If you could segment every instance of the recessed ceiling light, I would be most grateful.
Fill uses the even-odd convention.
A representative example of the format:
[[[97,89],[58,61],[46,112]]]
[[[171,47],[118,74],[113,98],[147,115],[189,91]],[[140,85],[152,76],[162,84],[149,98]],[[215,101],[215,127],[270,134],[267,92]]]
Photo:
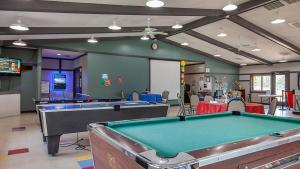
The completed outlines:
[[[183,25],[177,23],[171,27],[174,29],[179,29],[183,28]]]
[[[92,43],[93,44],[98,43],[98,42],[97,38],[96,40],[93,36],[87,40],[88,43]]]
[[[226,37],[228,35],[225,33],[220,33],[216,36],[221,37]]]
[[[56,55],[61,56],[61,54],[59,53]]]
[[[284,19],[278,18],[270,22],[273,24],[278,24],[285,23],[287,21]]]
[[[251,51],[256,52],[258,52],[262,50],[258,48],[254,48],[256,49],[252,49]]]
[[[189,43],[188,42],[184,42],[180,44],[183,46],[189,46]]]
[[[213,55],[216,57],[220,57],[222,55],[218,54]]]
[[[11,29],[21,31],[28,31],[29,29],[26,25],[22,24],[21,20],[18,20],[16,24],[13,24],[9,26]]]
[[[164,6],[164,2],[160,0],[148,0],[146,4],[148,7],[156,8],[163,7]]]
[[[116,21],[114,19],[112,26],[111,24],[108,28],[112,30],[120,30],[123,28],[121,26],[117,25]]]
[[[18,40],[13,42],[13,45],[18,46],[27,46],[27,44],[25,42],[20,39],[18,39]]]
[[[143,35],[140,39],[145,41],[149,40],[149,37],[145,35]]]
[[[286,63],[288,61],[286,60],[282,60],[278,62],[282,63]]]
[[[247,64],[246,63],[242,63],[239,65],[243,66],[247,66]]]
[[[238,6],[230,1],[229,1],[227,5],[223,7],[223,9],[221,10],[226,11],[232,11],[237,9],[238,7]]]

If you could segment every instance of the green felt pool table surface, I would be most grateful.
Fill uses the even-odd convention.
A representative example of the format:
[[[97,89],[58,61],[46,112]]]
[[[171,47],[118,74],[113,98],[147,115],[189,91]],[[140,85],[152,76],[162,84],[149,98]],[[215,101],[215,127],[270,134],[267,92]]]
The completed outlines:
[[[179,121],[179,117],[169,118],[161,118],[146,120],[115,122],[108,123],[108,128],[130,139],[156,151],[160,156],[167,157],[172,157],[181,152],[187,152],[225,144],[254,138],[256,137],[270,135],[275,133],[279,133],[300,128],[300,120],[296,119],[278,117],[261,115],[254,114],[242,113],[239,115],[232,115],[232,112],[206,115],[188,116],[185,121]]]

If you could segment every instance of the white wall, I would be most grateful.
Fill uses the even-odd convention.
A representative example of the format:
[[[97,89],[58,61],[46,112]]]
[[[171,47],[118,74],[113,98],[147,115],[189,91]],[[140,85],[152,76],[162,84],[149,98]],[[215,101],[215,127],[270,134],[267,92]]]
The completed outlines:
[[[263,65],[245,66],[241,68],[240,69],[240,74],[251,73],[268,73],[274,71],[300,71],[300,62],[295,62],[291,63],[287,63],[275,64],[271,66]]]
[[[250,82],[246,82],[245,80],[251,80],[250,77],[251,77],[250,74],[265,73],[269,73],[279,71],[284,71],[291,72],[290,75],[290,90],[293,90],[298,88],[298,72],[300,72],[300,62],[295,62],[291,63],[285,63],[275,64],[271,66],[263,65],[245,66],[241,68],[240,69],[240,73],[239,80],[243,81],[241,83],[246,90],[246,94],[248,94],[247,91],[250,91]],[[259,94],[252,94],[252,101],[255,102],[260,102],[260,98],[257,95]]]
[[[169,97],[170,101],[171,100],[177,99],[177,93],[180,93],[180,62],[178,61],[155,60],[150,60],[150,83],[151,93],[160,94],[165,90],[167,90],[170,92]]]
[[[9,116],[18,115],[20,114],[21,110],[20,111],[21,105],[20,97],[21,98],[20,94],[2,94],[4,95],[0,95],[0,118]]]

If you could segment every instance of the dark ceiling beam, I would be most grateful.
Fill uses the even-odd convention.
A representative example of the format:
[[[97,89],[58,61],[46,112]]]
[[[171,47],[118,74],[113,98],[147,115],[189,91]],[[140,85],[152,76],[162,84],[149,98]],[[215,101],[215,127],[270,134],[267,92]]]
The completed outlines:
[[[206,9],[184,8],[166,8],[168,7],[160,8],[151,8],[144,6],[137,6],[115,5],[102,4],[80,3],[64,2],[52,1],[30,0],[0,0],[0,10],[11,11],[17,11],[40,12],[44,12],[63,13],[86,14],[104,14],[127,15],[140,15],[175,16],[215,16],[224,14],[222,10],[216,9]]]
[[[229,17],[233,15],[237,15],[248,11],[265,5],[273,2],[277,0],[251,0],[239,5],[237,10],[236,10],[232,12],[228,12],[221,15],[210,17],[206,17],[199,19],[187,24],[183,25],[183,29],[175,31],[168,32],[169,34],[165,36],[160,36],[156,37],[159,39],[165,38],[181,33],[207,25],[221,20]]]
[[[24,40],[28,45],[29,46],[34,46],[42,44],[50,44],[67,43],[83,42],[87,42],[88,37],[86,38],[73,38],[55,39],[24,39]],[[121,37],[94,37],[97,39],[101,42],[102,41],[108,41],[113,40],[111,41],[119,40],[132,39],[136,40],[140,38],[139,36],[123,36]],[[4,46],[10,46],[14,40],[4,40],[3,43]]]
[[[276,43],[296,53],[300,55],[300,48],[285,40],[275,35],[260,27],[259,27],[252,23],[239,16],[232,16],[229,18],[227,18],[231,21],[253,32]]]
[[[128,33],[143,32],[145,29],[145,27],[122,27],[122,29],[118,31],[111,30],[106,27],[31,27],[29,31],[16,31],[11,29],[7,27],[0,27],[0,35],[31,35],[50,34],[86,34],[105,33]],[[159,30],[160,31],[166,31],[171,30],[171,26],[153,26],[153,28],[155,28]]]
[[[213,17],[205,17],[198,20],[196,20],[192,22],[185,24],[182,29],[174,31],[170,31],[169,30],[168,35],[165,35],[157,36],[157,39],[161,39],[175,35],[180,33],[184,33],[185,32],[202,26],[207,25],[211,23],[213,23],[226,18],[224,17],[226,16],[217,16]]]
[[[261,63],[267,64],[271,64],[273,63],[269,61],[254,55],[244,51],[238,49],[232,46],[226,44],[222,42],[216,40],[204,35],[192,30],[186,32],[185,33],[198,39],[202,40],[219,47],[232,52],[239,55],[243,56],[252,60],[254,60]]]
[[[240,66],[239,64],[232,62],[229,61],[218,57],[214,57],[214,56],[208,53],[186,46],[183,46],[180,44],[176,42],[172,41],[168,39],[162,39],[159,41],[162,41],[166,43],[170,44],[174,46],[176,46],[180,48],[188,50],[188,51],[196,53],[200,55],[212,58],[228,64],[236,66]]]

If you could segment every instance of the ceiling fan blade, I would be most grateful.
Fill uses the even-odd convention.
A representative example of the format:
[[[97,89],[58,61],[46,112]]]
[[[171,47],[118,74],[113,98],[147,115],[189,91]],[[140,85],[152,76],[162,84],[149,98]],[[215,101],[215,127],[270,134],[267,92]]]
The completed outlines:
[[[153,34],[149,34],[149,35],[151,39],[155,39],[155,35]]]

